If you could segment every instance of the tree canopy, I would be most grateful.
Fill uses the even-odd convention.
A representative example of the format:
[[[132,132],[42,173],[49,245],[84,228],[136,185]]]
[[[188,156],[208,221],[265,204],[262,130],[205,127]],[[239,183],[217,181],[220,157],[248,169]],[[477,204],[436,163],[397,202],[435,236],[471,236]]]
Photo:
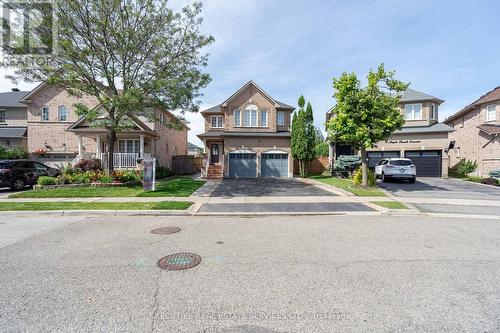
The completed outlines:
[[[309,102],[304,110],[305,102],[305,98],[300,95],[298,102],[299,110],[294,113],[292,121],[291,150],[292,156],[294,159],[299,161],[299,172],[302,177],[306,175],[306,164],[315,157],[316,135],[316,129],[314,126],[314,122],[312,106]]]

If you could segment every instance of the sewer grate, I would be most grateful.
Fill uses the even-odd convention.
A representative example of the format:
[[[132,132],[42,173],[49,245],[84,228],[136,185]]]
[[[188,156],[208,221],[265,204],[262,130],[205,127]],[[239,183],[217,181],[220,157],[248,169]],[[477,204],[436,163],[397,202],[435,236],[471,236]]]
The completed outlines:
[[[161,258],[158,262],[158,266],[163,269],[171,271],[179,270],[183,270],[195,267],[201,262],[201,258],[199,255],[192,253],[175,253]]]
[[[169,234],[176,233],[182,230],[178,227],[161,227],[163,228],[158,228],[151,231],[152,234]]]

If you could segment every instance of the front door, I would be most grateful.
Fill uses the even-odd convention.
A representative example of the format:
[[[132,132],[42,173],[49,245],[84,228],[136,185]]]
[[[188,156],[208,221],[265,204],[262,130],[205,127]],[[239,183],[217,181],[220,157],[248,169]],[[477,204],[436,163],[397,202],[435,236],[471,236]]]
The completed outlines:
[[[211,155],[210,160],[212,164],[215,163],[219,163],[219,148],[220,144],[216,143],[212,143],[211,146],[210,151]]]

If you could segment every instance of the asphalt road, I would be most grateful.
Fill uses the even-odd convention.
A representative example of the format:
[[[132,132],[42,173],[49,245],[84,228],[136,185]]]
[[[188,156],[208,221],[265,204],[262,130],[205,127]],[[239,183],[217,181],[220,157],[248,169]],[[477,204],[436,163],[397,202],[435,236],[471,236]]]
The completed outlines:
[[[456,179],[430,178],[421,177],[413,184],[402,181],[396,181],[386,182],[378,181],[378,185],[398,197],[413,197],[436,198],[461,199],[496,200],[500,197],[500,187],[488,186],[483,185]]]
[[[62,217],[41,217],[38,222],[32,218],[16,218],[1,231],[17,233],[18,242],[0,247],[0,331],[83,331],[242,332],[423,331],[447,332],[470,331],[492,332],[500,330],[500,225],[497,220],[418,217],[347,216],[247,218],[167,217],[93,218],[77,221]],[[168,254],[185,251],[202,255],[202,264],[186,271],[162,271],[156,265],[158,259]],[[15,226],[50,222],[60,225],[21,238]],[[170,235],[152,235],[149,230],[163,226],[179,226],[183,231]]]

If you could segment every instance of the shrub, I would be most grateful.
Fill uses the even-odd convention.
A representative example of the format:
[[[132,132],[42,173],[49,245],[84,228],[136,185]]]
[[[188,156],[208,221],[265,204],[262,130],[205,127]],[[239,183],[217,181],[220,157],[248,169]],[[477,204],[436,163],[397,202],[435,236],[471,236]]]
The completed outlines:
[[[361,160],[360,156],[356,155],[340,155],[334,162],[334,171],[353,171],[357,169],[361,164]]]
[[[481,181],[482,184],[492,185],[496,186],[499,185],[498,180],[494,178],[483,178]]]
[[[140,181],[142,177],[142,171],[138,170],[115,170],[113,173],[113,177],[116,181],[123,182]]]
[[[478,176],[471,176],[467,177],[467,180],[470,181],[480,183],[482,182],[482,177]]]
[[[361,185],[362,183],[362,168],[358,168],[353,177],[353,183],[357,185]],[[371,186],[376,186],[376,180],[374,172],[372,170],[368,169],[368,185]]]
[[[72,183],[81,184],[89,183],[92,182],[92,178],[93,174],[92,172],[83,172],[81,173],[77,173],[73,175],[70,176]]]
[[[110,175],[102,175],[99,179],[100,182],[103,183],[112,183],[113,181],[113,177]]]
[[[477,170],[477,162],[464,159],[461,159],[457,165],[457,172],[461,175],[467,175]]]
[[[57,179],[56,177],[42,176],[38,178],[37,183],[39,185],[56,185],[57,183]]]
[[[93,172],[101,171],[103,170],[100,159],[82,159],[72,168],[78,171],[95,171]]]
[[[168,168],[161,166],[157,166],[156,169],[155,179],[161,179],[172,176],[175,174],[173,171]]]
[[[0,159],[20,159],[27,158],[28,156],[28,152],[22,148],[18,147],[14,148],[11,149],[4,146],[0,145]]]
[[[489,172],[490,177],[496,178],[500,178],[500,169],[495,169],[497,170],[493,170]]]
[[[64,173],[57,177],[57,184],[64,185],[64,184],[68,184],[72,183],[72,179],[71,178],[68,174]]]
[[[315,152],[315,156],[329,156],[329,144],[325,142],[322,142],[315,146],[314,150]]]

